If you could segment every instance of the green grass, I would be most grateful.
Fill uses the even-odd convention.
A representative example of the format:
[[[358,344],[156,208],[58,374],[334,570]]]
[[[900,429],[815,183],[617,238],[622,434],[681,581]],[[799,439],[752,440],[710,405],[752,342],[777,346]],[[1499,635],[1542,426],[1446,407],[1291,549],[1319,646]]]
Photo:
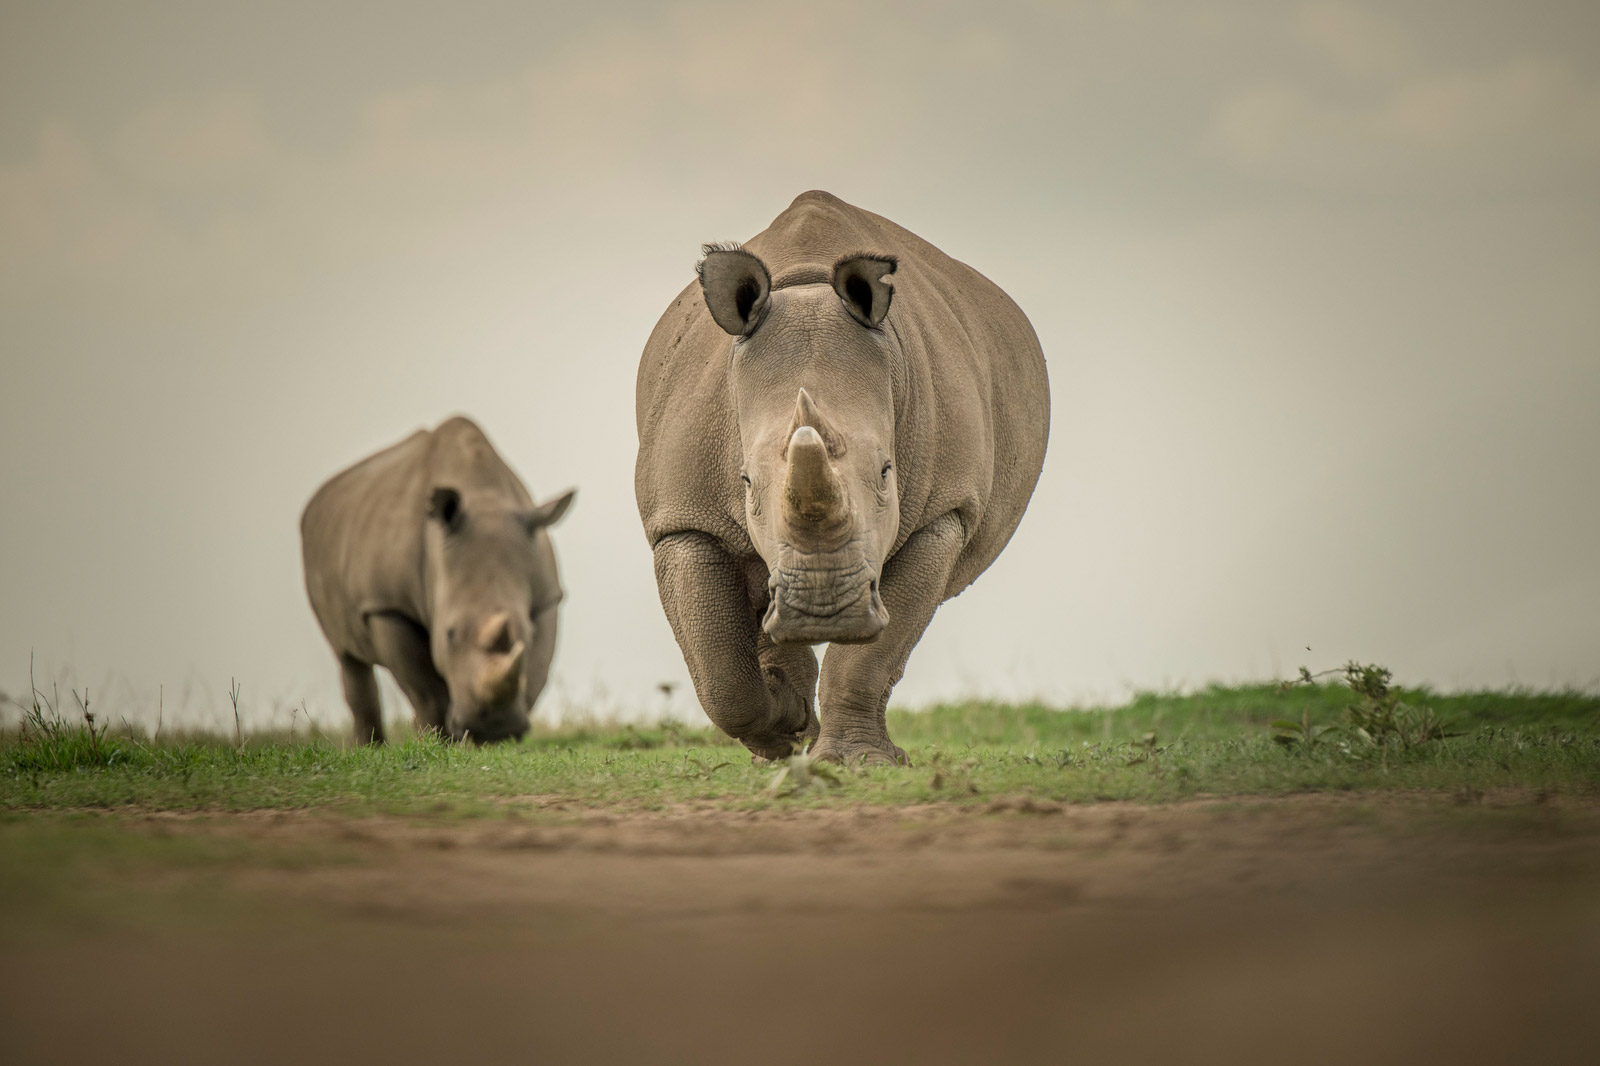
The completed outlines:
[[[1312,745],[1274,743],[1271,721],[1286,719],[1336,725],[1357,697],[1344,686],[1312,685],[1289,690],[1265,685],[1209,689],[1192,695],[1143,695],[1111,711],[1063,711],[1042,706],[970,702],[890,715],[891,735],[911,754],[913,768],[841,772],[833,788],[774,791],[775,767],[751,765],[745,752],[710,729],[590,725],[537,731],[523,743],[477,748],[413,736],[380,748],[357,750],[326,740],[256,735],[238,746],[230,739],[180,736],[157,743],[65,725],[0,738],[0,811],[128,808],[185,811],[329,808],[344,813],[466,816],[579,807],[646,809],[690,801],[742,807],[861,803],[982,802],[1003,794],[1069,802],[1116,800],[1164,802],[1200,795],[1253,795],[1332,790],[1428,790],[1467,793],[1509,787],[1572,794],[1600,791],[1600,697],[1577,693],[1492,692],[1445,696],[1410,690],[1398,693],[1408,704],[1428,704],[1459,735],[1411,747],[1362,745],[1335,731]]]

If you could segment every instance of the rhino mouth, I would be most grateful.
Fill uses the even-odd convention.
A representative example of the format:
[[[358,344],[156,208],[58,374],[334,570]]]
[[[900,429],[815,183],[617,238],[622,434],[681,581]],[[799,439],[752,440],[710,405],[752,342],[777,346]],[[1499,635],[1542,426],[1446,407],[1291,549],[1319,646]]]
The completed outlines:
[[[468,714],[454,713],[450,716],[447,731],[451,739],[457,742],[467,741],[476,744],[490,744],[508,740],[521,740],[530,729],[529,716],[510,706],[497,708],[480,708]]]
[[[467,726],[459,726],[450,730],[451,739],[458,742],[467,741],[477,745],[490,744],[508,740],[520,741],[529,730],[528,723],[496,722]]]
[[[769,600],[762,628],[776,643],[859,643],[874,640],[888,624],[888,614],[880,597],[878,577],[858,544],[852,542],[836,552],[804,553],[785,546],[780,551],[779,565],[771,571],[768,584]]]

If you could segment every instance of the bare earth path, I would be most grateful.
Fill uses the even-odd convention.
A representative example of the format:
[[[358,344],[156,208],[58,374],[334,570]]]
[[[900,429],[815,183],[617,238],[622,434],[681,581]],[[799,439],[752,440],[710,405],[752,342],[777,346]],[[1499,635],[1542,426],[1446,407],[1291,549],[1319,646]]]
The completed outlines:
[[[1059,807],[1001,799],[985,805],[738,812],[712,807],[623,814],[546,809],[536,818],[420,824],[293,813],[188,817],[126,813],[77,817],[55,830],[190,855],[184,862],[95,859],[128,848],[96,843],[37,883],[23,876],[57,862],[26,819],[1,826],[13,871],[0,946],[0,1020],[9,1062],[855,1062],[1593,1062],[1597,1046],[1593,990],[1600,987],[1600,799],[1517,795],[1353,795]]]

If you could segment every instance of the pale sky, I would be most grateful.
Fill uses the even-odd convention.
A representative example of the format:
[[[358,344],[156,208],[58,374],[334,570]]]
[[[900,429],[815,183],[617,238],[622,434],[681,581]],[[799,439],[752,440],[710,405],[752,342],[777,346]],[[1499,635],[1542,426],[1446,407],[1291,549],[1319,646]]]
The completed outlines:
[[[167,723],[221,724],[231,676],[255,722],[305,700],[325,729],[347,730],[334,662],[307,607],[299,573],[297,514],[314,487],[345,464],[456,411],[476,418],[539,497],[578,485],[578,503],[554,535],[569,593],[548,707],[637,715],[662,709],[657,682],[676,681],[675,713],[699,715],[658,599],[632,496],[634,372],[649,329],[690,275],[701,242],[749,238],[803,190],[820,187],[899,222],[997,281],[1031,317],[1049,361],[1055,418],[1045,472],[1017,538],[976,586],[941,609],[896,693],[901,706],[972,695],[1071,702],[1116,701],[1134,690],[1266,678],[1363,658],[1440,687],[1600,685],[1600,9],[1589,3],[1003,3],[394,4],[2,3],[0,35],[0,691],[25,693],[31,652],[39,678],[89,685],[109,713],[148,723],[163,685]]]

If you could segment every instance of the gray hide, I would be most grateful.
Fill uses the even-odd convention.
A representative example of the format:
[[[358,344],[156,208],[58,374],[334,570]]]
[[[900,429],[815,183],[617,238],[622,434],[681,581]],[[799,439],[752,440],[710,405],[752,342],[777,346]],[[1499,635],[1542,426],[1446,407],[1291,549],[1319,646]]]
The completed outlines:
[[[558,607],[563,595],[547,528],[562,516],[575,496],[572,491],[538,506],[474,422],[455,416],[431,431],[423,430],[334,476],[313,495],[300,520],[306,585],[313,612],[341,664],[343,684],[359,743],[383,741],[383,727],[373,666],[386,667],[413,705],[418,727],[483,742],[524,735],[532,706],[546,682],[555,644]]]
[[[997,557],[1020,521],[1041,470],[1049,426],[1048,379],[1037,337],[1021,311],[995,284],[897,225],[822,192],[807,192],[740,249],[708,246],[698,274],[660,318],[643,352],[637,380],[637,503],[654,558],[660,596],[705,710],[715,724],[759,755],[778,758],[811,736],[819,758],[905,761],[888,736],[884,716],[889,694],[940,602],[964,590]],[[810,644],[831,643],[821,668],[820,721],[813,709],[820,670]]]

